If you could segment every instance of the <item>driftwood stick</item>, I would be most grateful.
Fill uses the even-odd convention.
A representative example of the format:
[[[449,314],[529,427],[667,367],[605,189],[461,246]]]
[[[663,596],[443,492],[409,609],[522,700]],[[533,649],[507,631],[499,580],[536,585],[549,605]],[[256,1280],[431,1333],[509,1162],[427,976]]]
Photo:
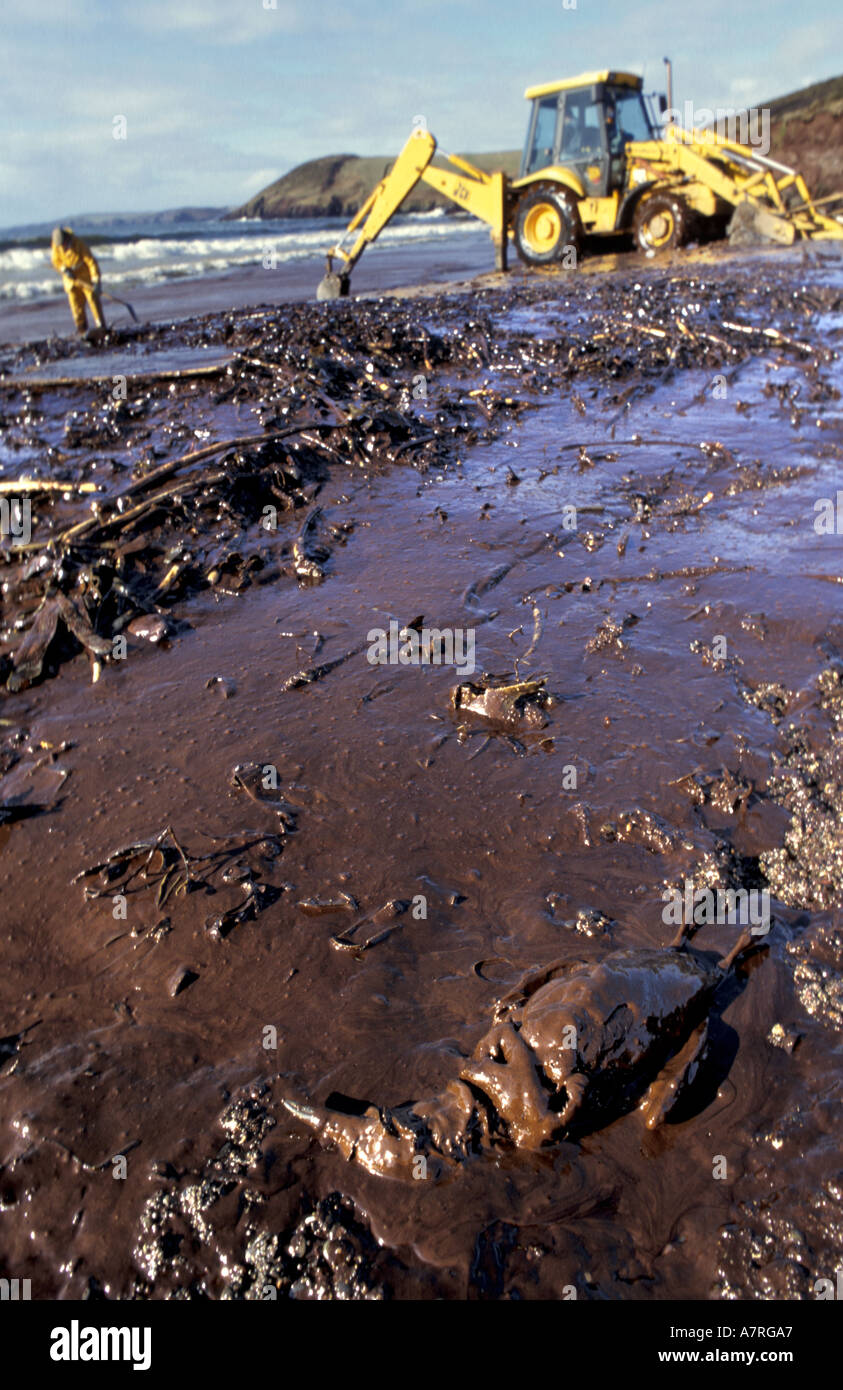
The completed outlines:
[[[50,378],[33,376],[31,380],[23,376],[0,379],[0,388],[11,390],[23,390],[44,391],[56,388],[86,387],[112,381],[114,373],[100,373],[82,377],[60,377]],[[213,365],[209,364],[188,368],[172,368],[133,374],[129,374],[131,381],[138,384],[170,379],[176,380],[217,375],[227,369],[229,361]]]
[[[335,429],[339,427],[333,422],[318,421],[314,422],[302,422],[268,434],[237,437],[216,442],[190,452],[159,466],[136,481],[123,495],[132,495],[155,480],[155,482],[186,465],[196,463],[224,449],[263,444],[298,434],[305,430],[324,428]]]
[[[99,485],[91,482],[79,483],[68,481],[41,479],[25,477],[13,480],[0,480],[0,494],[14,494],[18,492],[58,492],[71,491],[86,494],[102,491]]]

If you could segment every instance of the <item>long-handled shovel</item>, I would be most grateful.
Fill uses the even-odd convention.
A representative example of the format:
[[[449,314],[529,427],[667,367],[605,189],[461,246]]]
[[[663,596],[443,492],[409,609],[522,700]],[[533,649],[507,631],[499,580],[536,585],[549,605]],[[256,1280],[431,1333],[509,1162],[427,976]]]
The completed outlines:
[[[101,296],[109,301],[118,303],[127,309],[135,323],[139,323],[139,320],[132,305],[126,301],[115,296],[101,289],[100,292]]]

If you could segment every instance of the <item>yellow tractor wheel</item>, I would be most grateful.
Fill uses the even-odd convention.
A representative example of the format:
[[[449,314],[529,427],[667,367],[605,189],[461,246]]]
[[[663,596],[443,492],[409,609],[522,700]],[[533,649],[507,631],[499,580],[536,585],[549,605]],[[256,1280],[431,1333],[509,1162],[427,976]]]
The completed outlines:
[[[657,252],[674,249],[685,243],[689,221],[687,208],[682,199],[671,195],[655,193],[643,199],[636,209],[633,221],[633,234],[637,248],[643,251]]]
[[[565,251],[572,248],[577,254],[581,238],[581,226],[575,199],[563,189],[543,184],[527,192],[521,199],[517,207],[514,222],[516,248],[521,259],[529,265],[546,265],[562,259]]]

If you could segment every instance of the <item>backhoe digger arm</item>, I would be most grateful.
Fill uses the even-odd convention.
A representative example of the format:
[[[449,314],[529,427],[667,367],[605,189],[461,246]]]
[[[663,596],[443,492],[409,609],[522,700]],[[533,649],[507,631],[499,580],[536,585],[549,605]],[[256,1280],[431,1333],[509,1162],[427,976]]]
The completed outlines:
[[[319,299],[334,298],[348,292],[348,277],[365,248],[374,241],[395,214],[421,179],[491,227],[499,270],[506,268],[507,231],[506,226],[506,176],[502,173],[488,174],[457,156],[446,156],[463,174],[430,166],[437,147],[436,140],[429,131],[417,128],[409,138],[388,175],[379,184],[355,215],[339,242],[327,254],[327,272],[316,293]],[[355,231],[357,235],[349,250],[344,245]],[[341,269],[336,273],[333,268],[334,258],[342,262]]]
[[[354,217],[339,242],[327,254],[328,272],[319,287],[318,298],[332,298],[347,291],[348,276],[365,248],[376,239],[420,180],[436,152],[436,140],[428,130],[416,129],[407,141],[389,173],[376,187]],[[340,275],[334,274],[332,263],[335,258],[343,262]],[[359,228],[358,234],[349,250],[345,249],[344,242]],[[344,288],[338,288],[344,280]]]

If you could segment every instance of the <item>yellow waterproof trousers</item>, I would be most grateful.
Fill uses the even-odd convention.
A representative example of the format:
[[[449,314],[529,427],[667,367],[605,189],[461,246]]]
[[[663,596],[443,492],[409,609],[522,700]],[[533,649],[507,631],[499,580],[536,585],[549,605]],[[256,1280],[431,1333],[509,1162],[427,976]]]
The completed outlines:
[[[105,326],[100,292],[98,288],[87,282],[78,279],[65,283],[70,306],[76,329],[80,332],[85,332],[87,328],[86,301],[97,327],[101,328]]]

